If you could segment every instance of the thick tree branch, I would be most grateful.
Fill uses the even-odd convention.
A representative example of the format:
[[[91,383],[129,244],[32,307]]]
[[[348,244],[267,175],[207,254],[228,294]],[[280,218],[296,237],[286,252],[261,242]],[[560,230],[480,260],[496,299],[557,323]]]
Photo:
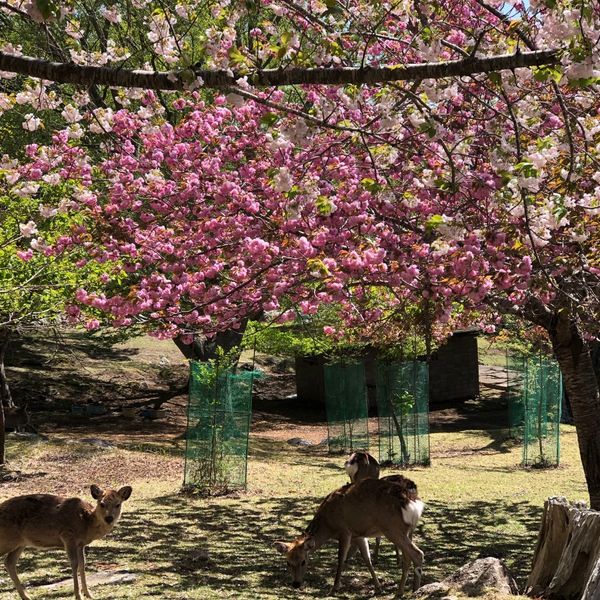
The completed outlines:
[[[282,85],[307,84],[337,85],[350,84],[371,84],[422,79],[438,79],[538,66],[559,64],[561,50],[544,50],[539,51],[509,54],[480,58],[473,57],[452,61],[391,66],[376,68],[365,67],[268,69],[248,74],[248,83],[258,87],[274,87]],[[201,77],[205,87],[218,89],[233,86],[241,75],[225,71],[193,70],[158,72],[122,69],[118,67],[109,67],[78,65],[73,63],[58,63],[26,56],[19,56],[0,52],[0,71],[15,73],[61,83],[68,83],[86,86],[102,85],[160,90],[182,90],[186,88],[186,81],[193,81],[197,77]]]

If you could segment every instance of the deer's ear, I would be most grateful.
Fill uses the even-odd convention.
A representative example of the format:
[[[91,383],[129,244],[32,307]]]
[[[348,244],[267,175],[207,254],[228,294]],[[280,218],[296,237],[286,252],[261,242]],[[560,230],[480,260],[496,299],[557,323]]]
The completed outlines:
[[[315,549],[316,544],[313,538],[307,538],[304,543],[304,547],[305,547],[307,551],[311,551]]]
[[[125,486],[121,488],[117,492],[120,497],[121,497],[123,501],[127,500],[131,495],[132,491],[132,487],[130,486]]]
[[[103,496],[103,491],[96,485],[94,484],[90,486],[90,488],[91,494],[93,498],[97,500]]]
[[[274,541],[273,545],[277,551],[283,554],[287,553],[288,549],[288,544],[282,541]]]

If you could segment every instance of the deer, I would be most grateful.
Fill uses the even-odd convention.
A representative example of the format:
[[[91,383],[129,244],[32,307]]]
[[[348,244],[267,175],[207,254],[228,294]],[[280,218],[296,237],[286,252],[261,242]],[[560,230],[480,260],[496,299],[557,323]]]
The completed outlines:
[[[368,478],[379,479],[380,475],[380,466],[377,460],[366,451],[355,451],[349,456],[348,460],[344,463],[344,467],[352,483]],[[411,500],[417,500],[418,496],[416,484],[402,475],[397,474],[384,477],[383,479],[405,486],[408,495]],[[375,543],[375,549],[373,558],[374,562],[378,561],[381,538],[376,536]],[[396,554],[398,564],[400,560],[397,547]]]
[[[354,451],[348,458],[344,464],[344,468],[352,483],[368,478],[379,479],[380,475],[380,466],[378,461],[366,451]],[[381,538],[376,536],[375,543],[375,549],[373,559],[374,562],[378,562],[380,544]],[[349,556],[353,557],[357,551],[354,545],[349,552]]]
[[[5,430],[14,430],[29,431],[36,433],[35,429],[31,423],[31,415],[27,410],[27,406],[21,407],[14,406],[12,407],[4,407],[4,412],[5,422],[4,426]]]
[[[419,498],[412,499],[406,483],[402,484],[392,480],[367,478],[354,483],[347,484],[329,494],[323,501],[304,533],[291,542],[278,541],[274,542],[275,549],[285,556],[292,579],[292,586],[299,589],[303,584],[310,555],[330,539],[338,539],[338,560],[336,574],[330,594],[335,594],[339,588],[343,568],[351,543],[356,544],[371,575],[377,593],[381,593],[381,587],[370,558],[367,537],[385,536],[397,547],[401,549],[404,557],[398,595],[402,596],[406,583],[410,562],[414,564],[413,591],[420,587],[424,553],[412,542],[412,534],[423,511],[424,504]]]
[[[81,579],[81,589],[87,598],[91,598],[87,585],[85,574],[85,549],[92,541],[100,539],[110,533],[120,517],[122,503],[130,497],[133,489],[127,485],[117,490],[111,489],[103,490],[95,484],[90,486],[91,497],[97,501],[95,506],[79,498],[67,498],[50,494],[33,494],[14,497],[0,504],[0,556],[5,555],[4,563],[19,595],[22,600],[30,600],[18,576],[16,568],[17,562],[24,549],[29,547],[40,548],[65,548],[70,562],[74,584],[74,595],[77,600],[82,600],[79,583],[78,574]]]
[[[346,472],[350,478],[351,482],[355,482],[367,478],[371,478],[378,479],[380,475],[380,465],[376,459],[366,451],[354,451],[349,457],[344,464]]]

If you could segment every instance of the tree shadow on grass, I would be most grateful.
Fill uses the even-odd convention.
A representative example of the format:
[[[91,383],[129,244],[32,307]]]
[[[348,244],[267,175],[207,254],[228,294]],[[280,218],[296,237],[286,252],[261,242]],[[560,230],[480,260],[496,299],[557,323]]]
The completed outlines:
[[[204,500],[182,496],[168,496],[152,500],[144,511],[125,513],[114,534],[116,540],[107,547],[91,547],[89,555],[90,564],[108,562],[127,565],[142,581],[145,576],[176,576],[178,590],[202,589],[234,592],[243,588],[257,598],[281,589],[281,595],[289,595],[291,589],[285,563],[272,546],[274,540],[290,541],[306,527],[322,498],[316,497],[299,498],[293,497],[259,499],[248,497]],[[506,561],[522,587],[529,567],[540,519],[541,510],[525,502],[474,502],[453,506],[431,501],[414,539],[425,553],[424,583],[442,579],[468,561],[479,557],[496,556]],[[306,580],[305,591],[322,596],[331,583],[336,562],[335,544],[331,542],[314,555]],[[358,560],[350,564],[343,579],[342,595],[359,599],[373,592],[366,567]],[[384,543],[377,568],[387,589],[393,591],[399,573],[390,543]],[[360,588],[355,588],[349,581],[358,577]]]

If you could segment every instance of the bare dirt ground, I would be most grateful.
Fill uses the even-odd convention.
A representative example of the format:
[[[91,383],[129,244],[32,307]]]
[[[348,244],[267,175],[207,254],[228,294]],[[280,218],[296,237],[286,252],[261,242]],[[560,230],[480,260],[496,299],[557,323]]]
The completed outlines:
[[[148,479],[159,476],[165,481],[182,479],[185,439],[187,395],[178,393],[187,383],[187,363],[173,343],[143,337],[112,345],[105,339],[74,333],[60,339],[45,337],[30,338],[14,345],[8,361],[8,374],[17,405],[27,405],[40,438],[8,434],[19,441],[9,460],[16,479],[9,478],[0,485],[2,497],[32,491],[71,492],[85,483],[104,480],[108,472],[115,482]],[[317,445],[327,439],[325,407],[300,406],[295,396],[294,370],[284,361],[277,362],[268,357],[243,357],[246,363],[262,371],[265,375],[255,381],[251,435],[283,442],[293,438],[301,438]],[[453,431],[505,426],[506,404],[503,398],[504,368],[481,365],[481,397],[447,406],[432,406],[430,424],[432,431]],[[158,419],[143,417],[146,406],[166,397]],[[102,415],[79,414],[82,409],[98,403],[107,413]],[[377,433],[377,418],[369,418],[370,433]],[[111,446],[125,451],[115,456],[110,453]]]

